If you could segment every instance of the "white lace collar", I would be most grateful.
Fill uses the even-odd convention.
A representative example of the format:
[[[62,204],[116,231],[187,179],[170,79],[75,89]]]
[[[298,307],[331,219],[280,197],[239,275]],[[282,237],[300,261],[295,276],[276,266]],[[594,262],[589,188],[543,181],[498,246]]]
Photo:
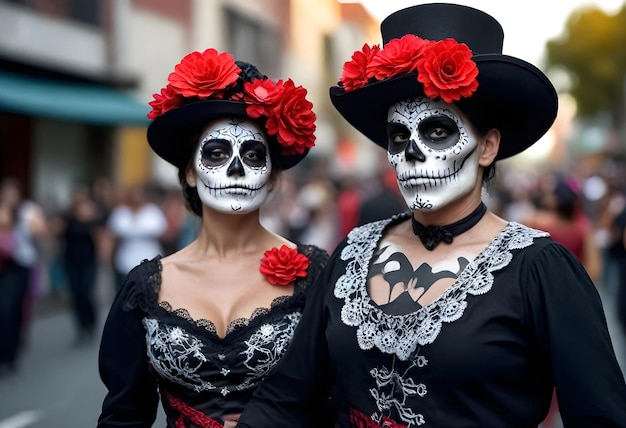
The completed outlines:
[[[366,290],[366,281],[370,259],[376,249],[386,227],[399,217],[395,217],[355,228],[349,233],[347,244],[341,252],[341,259],[347,262],[345,273],[337,280],[334,290],[334,296],[345,301],[340,315],[344,324],[357,328],[357,338],[360,349],[367,350],[376,346],[380,351],[390,354],[395,354],[402,360],[407,360],[418,346],[432,343],[437,337],[443,322],[453,322],[461,317],[467,304],[466,300],[468,295],[481,295],[487,293],[493,285],[493,272],[501,269],[509,264],[512,258],[512,251],[530,246],[535,238],[549,235],[548,233],[533,229],[514,222],[509,223],[494,239],[461,273],[457,279],[444,293],[439,299],[413,313],[402,315],[390,315],[385,313],[372,302]]]

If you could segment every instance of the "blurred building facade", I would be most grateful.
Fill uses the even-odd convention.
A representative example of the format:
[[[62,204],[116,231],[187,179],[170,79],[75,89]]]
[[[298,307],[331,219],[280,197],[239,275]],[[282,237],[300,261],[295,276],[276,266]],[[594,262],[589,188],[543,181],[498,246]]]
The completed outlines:
[[[89,183],[101,176],[110,177],[115,184],[124,185],[153,180],[165,184],[175,183],[175,175],[170,166],[152,154],[145,139],[149,100],[164,85],[175,64],[188,52],[212,47],[233,53],[236,59],[252,62],[271,78],[292,77],[296,83],[307,87],[318,117],[317,155],[333,158],[338,146],[349,145],[349,160],[338,168],[356,167],[360,157],[368,158],[366,145],[363,155],[355,141],[360,138],[338,118],[328,99],[328,88],[337,82],[343,64],[364,42],[379,43],[378,24],[360,4],[341,3],[335,0],[73,0],[0,0],[0,176],[14,176],[24,183],[27,196],[39,200],[53,199],[60,205],[67,203],[71,187],[78,183]]]

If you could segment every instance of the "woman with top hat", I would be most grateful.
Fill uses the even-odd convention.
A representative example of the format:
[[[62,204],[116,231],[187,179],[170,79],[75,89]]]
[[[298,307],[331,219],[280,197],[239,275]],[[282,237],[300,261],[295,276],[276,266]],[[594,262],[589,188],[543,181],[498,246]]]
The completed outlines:
[[[312,292],[287,354],[255,393],[238,422],[242,428],[308,427],[311,415],[319,411],[311,398],[332,394],[338,412],[336,427],[537,427],[546,416],[555,387],[565,427],[626,427],[626,386],[615,356],[598,292],[579,262],[562,246],[551,240],[547,233],[503,220],[489,211],[481,199],[482,185],[493,176],[494,162],[515,155],[533,144],[549,129],[557,113],[557,96],[551,83],[537,68],[519,59],[501,54],[503,30],[494,18],[474,8],[449,4],[425,4],[401,10],[382,21],[383,47],[366,45],[345,64],[339,85],[330,89],[332,103],[348,122],[385,150],[396,173],[399,187],[411,212],[354,228],[334,252]]]
[[[197,238],[187,246],[171,255],[143,261],[128,274],[112,305],[104,328],[99,357],[100,376],[108,391],[98,423],[98,427],[148,427],[154,422],[160,397],[169,427],[232,427],[255,388],[283,355],[299,320],[309,288],[327,261],[329,255],[318,247],[291,242],[261,226],[259,210],[277,186],[280,172],[292,167],[304,158],[314,145],[315,115],[303,87],[295,85],[291,79],[274,81],[261,74],[253,65],[236,61],[229,53],[208,49],[186,55],[169,76],[167,86],[154,96],[147,137],[149,144],[158,155],[178,168],[178,176],[188,208],[201,219],[202,224]]]

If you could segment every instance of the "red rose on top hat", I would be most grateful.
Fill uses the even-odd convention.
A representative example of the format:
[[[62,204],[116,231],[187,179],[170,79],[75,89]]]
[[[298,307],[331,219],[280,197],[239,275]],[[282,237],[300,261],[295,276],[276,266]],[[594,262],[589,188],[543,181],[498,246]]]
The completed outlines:
[[[378,80],[382,80],[401,73],[408,73],[417,70],[417,66],[418,60],[422,57],[424,49],[428,47],[430,42],[414,35],[406,35],[401,38],[392,40],[381,50],[373,57],[371,62],[368,66],[368,75]]]
[[[472,95],[478,87],[477,75],[479,70],[472,58],[472,51],[463,43],[459,43],[452,39],[446,39],[438,42],[426,40],[412,34],[408,34],[399,39],[392,39],[381,50],[377,44],[373,47],[365,44],[361,50],[354,53],[351,60],[344,64],[343,73],[340,79],[340,85],[347,91],[358,89],[369,83],[384,80],[397,75],[414,72],[418,73],[417,80],[424,84],[424,94],[431,98],[440,98],[444,101],[450,103]],[[365,69],[365,76],[354,72]]]
[[[360,51],[355,51],[352,57],[352,59],[344,64],[343,74],[340,80],[341,84],[347,92],[363,86],[368,82],[369,78],[367,71],[368,65],[372,62],[372,58],[377,54],[380,49],[380,45],[375,45],[371,47],[366,42]]]
[[[459,100],[463,97],[469,97],[475,92],[479,85],[476,79],[479,72],[475,62],[471,59],[473,54],[467,46],[452,39],[447,39],[431,44],[423,51],[423,55],[418,61],[417,67],[418,71],[418,81],[424,84],[424,94],[431,98],[441,97],[442,100],[448,103]]]

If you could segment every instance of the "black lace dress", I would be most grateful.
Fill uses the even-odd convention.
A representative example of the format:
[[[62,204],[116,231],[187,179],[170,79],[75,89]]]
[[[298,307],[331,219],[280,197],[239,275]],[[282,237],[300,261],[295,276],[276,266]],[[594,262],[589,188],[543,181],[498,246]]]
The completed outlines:
[[[131,271],[112,305],[104,329],[99,358],[100,375],[108,390],[97,427],[150,427],[155,419],[160,394],[169,427],[194,427],[209,428],[222,426],[224,415],[240,413],[258,384],[279,360],[289,344],[305,303],[307,292],[328,260],[328,254],[318,247],[298,244],[298,251],[310,259],[306,277],[296,279],[294,294],[275,299],[270,308],[260,308],[248,319],[239,319],[229,325],[226,336],[221,339],[216,333],[214,325],[209,320],[193,320],[184,309],[173,310],[166,302],[158,303],[158,293],[161,282],[161,266],[160,257],[142,263]]]
[[[405,215],[355,228],[332,254],[324,273],[310,295],[292,344],[279,365],[263,382],[241,416],[238,428],[318,428],[311,420],[319,412],[310,400],[335,388],[333,394],[338,416],[328,415],[340,428],[407,428],[428,427],[535,428],[545,419],[555,387],[565,427],[595,428],[626,427],[626,384],[614,354],[599,294],[581,265],[566,249],[549,238],[546,233],[514,223],[507,225],[485,249],[462,270],[453,284],[435,302],[411,312],[389,311],[389,305],[376,305],[367,292],[368,269],[389,226],[408,219]]]

